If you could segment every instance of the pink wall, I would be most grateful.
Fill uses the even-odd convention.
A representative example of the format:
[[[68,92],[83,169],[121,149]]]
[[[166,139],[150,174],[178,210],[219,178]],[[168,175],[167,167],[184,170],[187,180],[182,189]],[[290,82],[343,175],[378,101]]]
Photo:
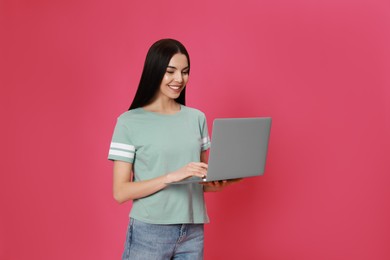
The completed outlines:
[[[315,1],[308,0],[178,1],[51,1],[1,0],[0,5],[0,85],[1,123],[0,228],[0,259],[120,259],[130,205],[116,205],[111,194],[111,163],[105,159],[116,117],[127,109],[135,91],[147,49],[156,40],[163,37],[178,38],[188,47],[192,60],[192,72],[188,89],[188,105],[199,108],[207,114],[210,126],[214,117],[253,116],[273,116],[273,123],[266,176],[246,180],[220,194],[206,194],[212,224],[206,226],[206,259],[338,260],[390,259],[390,174],[390,165],[387,159],[390,153],[390,2],[386,0],[347,0]]]

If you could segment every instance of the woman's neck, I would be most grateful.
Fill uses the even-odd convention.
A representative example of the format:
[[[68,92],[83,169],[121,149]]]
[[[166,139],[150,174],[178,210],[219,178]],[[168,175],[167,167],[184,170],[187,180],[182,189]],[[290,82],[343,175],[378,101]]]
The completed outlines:
[[[153,112],[164,114],[173,114],[178,112],[181,108],[180,104],[173,100],[166,101],[164,102],[160,99],[156,99],[158,100],[154,100],[153,102],[146,105],[143,108],[148,111]]]

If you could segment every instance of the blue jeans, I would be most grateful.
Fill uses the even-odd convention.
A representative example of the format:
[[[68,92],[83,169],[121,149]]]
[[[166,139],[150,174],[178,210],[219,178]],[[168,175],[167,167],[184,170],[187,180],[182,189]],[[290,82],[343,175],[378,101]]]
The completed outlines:
[[[152,224],[146,223],[130,218],[130,222],[128,226],[125,247],[122,258],[122,260],[164,260],[168,259],[183,260],[203,260],[204,236],[204,228],[203,224],[172,224],[168,225]]]

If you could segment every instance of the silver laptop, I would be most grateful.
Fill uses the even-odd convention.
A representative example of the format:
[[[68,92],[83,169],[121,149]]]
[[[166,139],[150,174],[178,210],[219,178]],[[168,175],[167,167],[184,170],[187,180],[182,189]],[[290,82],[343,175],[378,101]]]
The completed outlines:
[[[215,119],[213,123],[213,129],[209,157],[207,174],[206,178],[193,177],[177,182],[169,183],[172,184],[182,184],[198,182],[204,182],[233,179],[263,175],[266,161],[269,139],[271,124],[271,117],[263,117],[261,118],[233,118]]]

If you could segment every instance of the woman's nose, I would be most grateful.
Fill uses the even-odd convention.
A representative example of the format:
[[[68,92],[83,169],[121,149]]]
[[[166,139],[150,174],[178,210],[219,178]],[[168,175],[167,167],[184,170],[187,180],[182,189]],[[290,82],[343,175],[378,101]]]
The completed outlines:
[[[175,81],[176,81],[181,83],[183,81],[183,77],[181,73],[179,72],[177,73],[176,73],[175,77]]]

